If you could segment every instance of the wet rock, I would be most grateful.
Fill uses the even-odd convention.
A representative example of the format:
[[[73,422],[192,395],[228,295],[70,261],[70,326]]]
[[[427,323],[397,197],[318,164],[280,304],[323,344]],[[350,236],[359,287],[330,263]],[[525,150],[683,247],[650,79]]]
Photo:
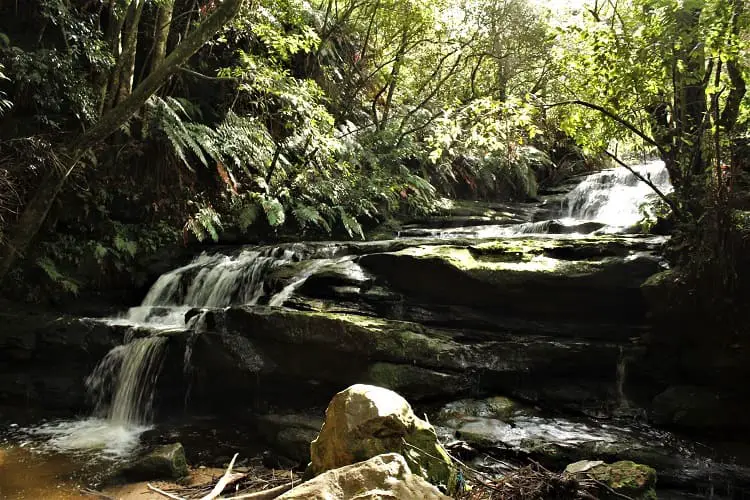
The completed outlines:
[[[390,389],[397,392],[413,395],[418,399],[427,399],[437,397],[454,396],[468,389],[468,381],[459,375],[446,373],[406,364],[382,363],[372,364],[368,369],[366,380],[367,383]]]
[[[405,458],[395,453],[379,455],[364,461],[325,472],[280,496],[278,500],[344,500],[355,499],[360,500],[401,499],[446,500],[450,499],[435,487],[416,474],[412,473]]]
[[[266,374],[277,385],[281,377],[299,381],[315,378],[330,385],[332,391],[359,382],[367,381],[397,388],[410,398],[449,397],[466,387],[478,390],[528,395],[543,391],[546,398],[578,410],[589,402],[599,404],[610,397],[615,384],[615,367],[622,353],[620,345],[603,342],[578,341],[531,336],[489,334],[465,330],[459,332],[427,327],[416,323],[387,320],[350,314],[314,313],[253,306],[217,311],[223,318],[226,334],[247,337],[267,365],[274,368]],[[589,384],[583,391],[566,389],[578,376]]]
[[[657,498],[655,490],[656,480],[656,471],[650,467],[630,461],[621,461],[610,464],[600,464],[589,467],[584,467],[582,471],[575,473],[595,480],[604,485],[608,488],[600,488],[599,493],[602,500],[612,500],[626,497],[635,500],[653,500]],[[568,465],[565,472],[572,472],[582,468],[580,463]]]
[[[750,405],[745,397],[723,394],[720,389],[695,386],[671,386],[655,397],[652,404],[651,415],[654,421],[658,424],[690,429],[715,429],[719,430],[736,427],[743,420],[747,426],[746,417],[750,409]]]
[[[543,317],[547,316],[575,318],[583,316],[579,304],[586,304],[585,318],[615,317],[641,320],[645,312],[640,290],[641,282],[661,269],[658,260],[649,254],[630,251],[628,257],[606,257],[596,260],[568,260],[551,258],[545,255],[558,245],[557,241],[530,240],[500,240],[467,247],[440,245],[412,247],[396,252],[365,255],[359,258],[360,265],[375,275],[384,279],[395,289],[418,300],[439,304],[468,305],[477,308],[493,308],[504,315]],[[596,246],[601,242],[589,242],[588,246]]]
[[[417,418],[408,402],[396,393],[380,387],[359,384],[350,387],[334,396],[326,411],[326,418],[319,435],[311,445],[312,472],[317,474],[371,458],[384,453],[396,452],[403,456],[413,473],[421,476],[436,485],[441,485],[452,492],[456,481],[451,460],[438,441],[434,428],[426,422]]]
[[[146,455],[128,466],[122,471],[122,475],[130,480],[143,481],[157,479],[178,479],[187,475],[188,471],[184,448],[181,443],[175,443],[157,447]]]
[[[110,326],[97,321],[44,313],[0,313],[0,321],[4,324],[0,342],[0,402],[27,407],[43,407],[49,410],[80,410],[85,404],[85,388],[81,382],[94,366],[111,348],[120,343],[126,332],[123,328]]]
[[[310,461],[310,443],[318,436],[324,420],[316,416],[301,414],[269,414],[258,417],[257,422],[257,428],[262,439],[270,445],[280,454],[298,462],[306,464]]]
[[[436,418],[436,422],[442,425],[451,426],[457,426],[464,422],[473,418],[492,418],[500,420],[506,420],[511,419],[514,414],[522,408],[520,404],[508,398],[500,396],[496,396],[479,400],[475,399],[463,399],[449,403],[442,407],[439,411]]]

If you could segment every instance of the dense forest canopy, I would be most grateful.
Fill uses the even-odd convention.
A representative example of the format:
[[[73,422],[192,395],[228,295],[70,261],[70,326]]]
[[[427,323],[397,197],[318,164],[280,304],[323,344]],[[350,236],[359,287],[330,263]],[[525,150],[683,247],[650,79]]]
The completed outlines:
[[[735,289],[745,235],[745,170],[748,166],[750,101],[745,89],[750,72],[750,11],[743,0],[590,0],[577,9],[552,10],[542,2],[516,0],[41,0],[30,2],[0,1],[0,241],[3,245],[0,275],[17,284],[29,273],[40,273],[54,286],[74,293],[82,287],[143,280],[142,261],[171,245],[197,241],[254,242],[287,236],[364,238],[371,229],[395,219],[435,212],[451,198],[522,200],[535,198],[538,188],[577,171],[625,161],[637,155],[664,159],[675,187],[652,212],[670,220],[677,229],[675,260],[691,265],[684,255],[703,255],[691,272],[727,289]]]

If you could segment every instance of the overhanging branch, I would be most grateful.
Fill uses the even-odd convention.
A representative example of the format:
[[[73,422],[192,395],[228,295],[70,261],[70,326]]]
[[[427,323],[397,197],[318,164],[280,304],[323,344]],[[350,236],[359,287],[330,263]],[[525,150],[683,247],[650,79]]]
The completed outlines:
[[[667,156],[667,151],[657,141],[635,126],[620,116],[602,106],[582,100],[577,99],[548,104],[543,104],[542,107],[546,109],[569,105],[576,105],[595,110],[624,127],[649,144],[655,147],[662,156]]]

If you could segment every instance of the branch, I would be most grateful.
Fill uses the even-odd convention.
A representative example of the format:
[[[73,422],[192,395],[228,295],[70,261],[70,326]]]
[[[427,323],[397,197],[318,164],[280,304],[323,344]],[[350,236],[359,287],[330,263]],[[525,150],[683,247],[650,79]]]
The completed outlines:
[[[613,112],[601,106],[581,100],[573,100],[565,101],[549,104],[543,104],[542,107],[546,109],[562,106],[571,105],[577,105],[589,108],[597,111],[623,126],[640,138],[655,147],[662,156],[666,156],[667,152],[656,140],[649,136],[627,121]]]
[[[649,186],[670,208],[676,215],[681,214],[676,206],[655,184],[628,165],[626,164],[615,155],[608,150],[604,150],[604,154],[629,171],[640,180]]]
[[[150,96],[154,94],[165,82],[172,75],[177,72],[184,63],[208,40],[238,13],[244,0],[225,0],[215,11],[192,32],[168,55],[160,66],[141,82],[125,100],[103,116],[96,125],[83,135],[73,149],[84,149],[92,146],[102,141],[117,130],[134,114],[140,109]]]
[[[232,482],[235,478],[232,473],[232,469],[236,460],[238,456],[238,453],[235,453],[226,470],[224,474],[214,487],[210,493],[202,497],[200,500],[212,500],[220,496],[225,487]]]

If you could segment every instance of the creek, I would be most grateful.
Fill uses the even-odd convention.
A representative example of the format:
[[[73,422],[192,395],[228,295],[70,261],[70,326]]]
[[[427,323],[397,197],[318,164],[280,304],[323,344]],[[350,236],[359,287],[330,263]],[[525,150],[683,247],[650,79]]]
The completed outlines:
[[[281,455],[304,460],[305,447],[316,433],[326,403],[335,392],[360,381],[392,388],[429,414],[444,442],[462,439],[481,452],[472,463],[493,472],[506,461],[532,458],[554,468],[579,459],[631,459],[657,468],[662,498],[746,498],[750,480],[744,447],[701,443],[649,426],[652,402],[666,387],[644,344],[651,332],[640,284],[666,266],[658,251],[665,237],[637,234],[641,205],[655,195],[624,167],[591,174],[547,193],[541,202],[511,205],[458,202],[442,216],[423,219],[403,228],[394,239],[360,242],[306,242],[263,247],[217,247],[158,278],[140,305],[116,317],[70,320],[63,330],[81,337],[87,355],[80,354],[87,376],[70,394],[85,391],[91,410],[89,416],[12,427],[3,438],[0,461],[50,463],[61,484],[90,483],[148,443],[169,438],[186,440],[198,422],[210,422],[214,436],[242,421],[244,433],[228,438],[238,449],[271,447]],[[22,481],[12,467],[0,480],[2,498],[38,498],[33,481]],[[671,189],[664,165],[656,162],[633,167],[666,193]],[[488,403],[491,396],[511,397],[501,408]],[[36,378],[23,390],[44,393]],[[196,447],[211,448],[219,438],[194,442]],[[38,334],[31,350],[45,348]]]

